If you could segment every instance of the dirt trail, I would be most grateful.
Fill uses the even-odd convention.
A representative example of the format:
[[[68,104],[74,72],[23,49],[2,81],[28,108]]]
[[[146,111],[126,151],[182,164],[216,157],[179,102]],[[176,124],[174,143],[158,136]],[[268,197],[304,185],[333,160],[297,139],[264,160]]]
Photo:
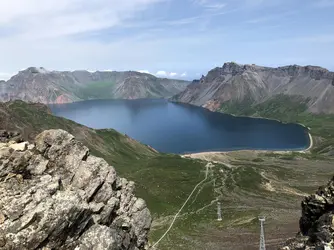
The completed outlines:
[[[195,192],[197,188],[207,180],[208,176],[209,165],[207,163],[206,167],[205,178],[196,185],[186,200],[183,204],[181,208],[179,210],[175,215],[169,227],[166,231],[160,238],[157,242],[154,243],[150,249],[155,249],[155,248],[160,242],[160,241],[164,239],[164,238],[172,228],[177,218],[185,206],[192,196],[194,192]]]

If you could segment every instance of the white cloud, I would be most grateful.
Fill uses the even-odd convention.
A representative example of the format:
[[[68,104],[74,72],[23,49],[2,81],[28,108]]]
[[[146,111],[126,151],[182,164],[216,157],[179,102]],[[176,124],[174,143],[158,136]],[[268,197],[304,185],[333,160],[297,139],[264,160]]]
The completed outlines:
[[[138,72],[143,73],[149,74],[151,73],[147,70],[138,70]]]
[[[262,18],[258,18],[247,20],[246,23],[253,24],[255,24],[268,21],[268,18],[266,17],[260,17]]]
[[[169,72],[161,70],[159,71],[157,71],[155,75],[159,77],[173,77],[171,78],[178,76],[179,76],[179,74],[175,72]]]
[[[133,18],[135,14],[146,9],[153,4],[165,0],[96,0],[92,1],[82,0],[12,0],[10,1],[1,1],[0,6],[0,25],[10,27],[19,33],[17,35],[32,39],[50,37],[57,37],[110,28],[120,24],[124,21]]]
[[[207,4],[205,7],[209,9],[216,10],[218,10],[223,8],[227,5],[226,4],[220,3],[214,3],[210,4]]]
[[[155,75],[160,76],[166,76],[169,74],[165,71],[159,71],[155,73],[157,74]]]
[[[194,3],[203,7],[210,10],[219,10],[225,7],[227,5],[224,3],[222,3],[218,0],[193,0]]]
[[[0,1],[0,56],[12,59],[0,62],[0,70],[6,72],[17,71],[21,68],[26,68],[30,66],[42,66],[57,70],[94,69],[102,69],[107,66],[128,69],[142,65],[142,58],[149,58],[146,52],[153,41],[148,41],[146,45],[143,41],[138,42],[141,38],[130,34],[125,38],[116,37],[108,42],[96,39],[87,40],[87,32],[98,32],[102,29],[120,27],[126,22],[135,20],[142,12],[158,3],[169,0],[94,0],[90,1],[84,0],[12,0],[10,1]],[[72,35],[81,35],[80,39]]]
[[[187,75],[187,73],[185,72],[181,74],[181,77],[186,77]]]

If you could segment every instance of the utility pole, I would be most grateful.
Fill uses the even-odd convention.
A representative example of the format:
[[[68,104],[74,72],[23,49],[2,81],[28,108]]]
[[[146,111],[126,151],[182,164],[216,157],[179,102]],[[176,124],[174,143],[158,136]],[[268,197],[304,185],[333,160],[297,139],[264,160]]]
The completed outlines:
[[[221,208],[221,202],[218,201],[217,204],[218,205],[217,209],[218,219],[216,220],[221,221],[222,221]]]
[[[259,250],[266,250],[265,243],[264,230],[264,226],[265,218],[264,216],[260,216],[259,219],[261,227],[260,236],[260,245]]]

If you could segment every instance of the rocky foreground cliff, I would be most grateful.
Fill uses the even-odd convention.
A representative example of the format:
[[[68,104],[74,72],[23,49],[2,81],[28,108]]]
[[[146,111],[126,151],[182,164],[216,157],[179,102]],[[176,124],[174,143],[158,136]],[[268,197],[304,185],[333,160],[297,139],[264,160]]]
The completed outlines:
[[[334,176],[327,185],[320,187],[316,193],[305,198],[301,203],[302,209],[302,215],[299,222],[300,230],[296,237],[289,240],[281,250],[327,250],[334,249]]]
[[[134,196],[134,183],[117,176],[114,168],[102,159],[91,155],[87,147],[78,141],[70,134],[62,130],[46,130],[37,136],[33,145],[22,141],[17,133],[8,133],[3,130],[0,134],[1,139],[0,146],[0,249],[28,249],[72,249],[80,250],[125,249],[138,250],[147,248],[147,237],[151,223],[151,216],[144,200]]]
[[[13,100],[22,100],[28,102],[42,103],[46,104],[55,103],[67,103],[84,100],[99,99],[127,99],[150,98],[161,98],[170,97],[184,90],[189,83],[188,81],[178,80],[163,78],[158,78],[149,74],[132,71],[117,72],[115,71],[98,71],[93,73],[86,71],[49,71],[43,68],[31,67],[21,71],[12,77],[7,81],[0,81],[0,101],[5,102]]]
[[[233,63],[225,63],[222,67],[218,67],[209,71],[207,75],[202,77],[199,82],[195,81],[191,84],[182,92],[171,98],[171,100],[205,107],[215,111],[220,109],[222,105],[230,102],[241,103],[248,105],[258,104],[278,95],[301,96],[306,104],[309,111],[315,113],[334,113],[334,73],[320,67],[312,66],[306,66],[304,67],[296,65],[275,68],[265,67],[254,65],[245,65],[237,64]]]

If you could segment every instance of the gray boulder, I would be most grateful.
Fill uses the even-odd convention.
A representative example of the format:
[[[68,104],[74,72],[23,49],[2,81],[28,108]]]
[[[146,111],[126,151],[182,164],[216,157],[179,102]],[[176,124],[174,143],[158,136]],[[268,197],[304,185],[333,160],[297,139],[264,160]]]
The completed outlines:
[[[144,200],[134,196],[134,183],[117,176],[114,168],[103,159],[90,155],[88,148],[76,140],[72,135],[62,130],[47,130],[36,136],[35,145],[26,145],[15,151],[12,145],[0,147],[0,249],[20,249],[24,250],[33,249],[71,249],[79,250],[126,249],[137,250],[147,248],[147,240],[152,218]]]
[[[321,250],[334,249],[334,176],[326,186],[320,187],[316,193],[305,198],[301,203],[302,209],[302,215],[299,222],[300,230],[296,237],[289,240],[281,249],[288,250],[303,250],[310,249]]]

